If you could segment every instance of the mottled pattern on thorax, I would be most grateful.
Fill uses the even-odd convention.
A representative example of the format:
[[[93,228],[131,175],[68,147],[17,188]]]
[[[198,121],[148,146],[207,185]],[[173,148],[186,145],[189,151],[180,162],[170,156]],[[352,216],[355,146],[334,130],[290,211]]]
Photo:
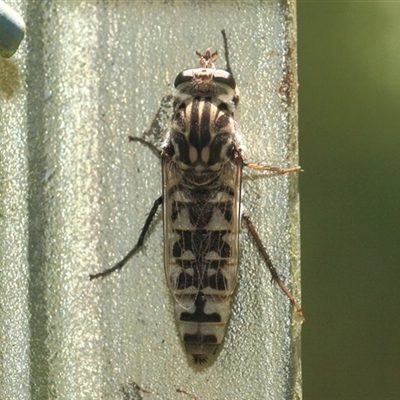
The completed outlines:
[[[223,165],[230,161],[234,147],[234,137],[231,132],[234,132],[235,122],[231,114],[227,109],[226,104],[216,98],[206,97],[195,97],[190,98],[178,105],[170,127],[170,137],[174,152],[172,161],[177,163],[178,167],[182,169],[187,179],[195,184],[202,184],[210,182],[213,177],[215,178]]]

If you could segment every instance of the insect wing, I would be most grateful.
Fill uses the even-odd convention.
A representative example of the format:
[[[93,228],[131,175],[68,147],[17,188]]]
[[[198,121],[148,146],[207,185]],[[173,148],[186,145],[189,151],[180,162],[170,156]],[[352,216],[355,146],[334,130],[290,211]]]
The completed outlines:
[[[203,189],[199,188],[186,187],[182,180],[181,171],[174,164],[164,160],[163,170],[164,194],[164,262],[167,282],[176,301],[182,308],[187,309],[193,308],[199,292],[221,305],[232,295],[237,281],[238,253],[238,238],[240,218],[240,201],[241,165],[230,162],[224,166],[217,181]]]

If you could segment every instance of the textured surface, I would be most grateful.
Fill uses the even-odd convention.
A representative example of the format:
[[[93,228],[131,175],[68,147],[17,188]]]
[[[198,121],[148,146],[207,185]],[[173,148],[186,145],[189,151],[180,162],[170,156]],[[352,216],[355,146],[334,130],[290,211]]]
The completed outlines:
[[[301,398],[299,351],[299,323],[288,301],[271,279],[246,231],[241,232],[241,263],[232,319],[220,354],[213,365],[201,370],[192,369],[180,343],[175,325],[172,302],[165,280],[162,263],[162,225],[159,217],[142,254],[135,257],[123,271],[100,281],[90,282],[87,276],[118,261],[134,244],[151,205],[161,192],[161,169],[158,159],[139,143],[128,143],[127,135],[140,136],[149,127],[163,97],[171,92],[171,85],[178,71],[196,66],[195,50],[218,49],[220,56],[217,67],[225,67],[221,29],[225,28],[228,35],[232,68],[241,94],[239,117],[249,161],[281,166],[297,165],[295,106],[296,88],[292,88],[291,44],[286,28],[294,29],[286,5],[269,2],[118,2],[32,2],[19,9],[27,22],[29,34],[16,61],[25,79],[14,96],[2,96],[1,179],[1,326],[3,367],[0,397],[6,399],[21,396],[36,398],[124,398],[137,398],[132,380],[150,393],[138,392],[143,398],[180,399],[185,397],[178,389],[194,395],[199,399],[282,399]],[[283,280],[291,287],[293,277],[299,280],[298,214],[296,176],[271,176],[249,173],[245,174],[243,200]]]

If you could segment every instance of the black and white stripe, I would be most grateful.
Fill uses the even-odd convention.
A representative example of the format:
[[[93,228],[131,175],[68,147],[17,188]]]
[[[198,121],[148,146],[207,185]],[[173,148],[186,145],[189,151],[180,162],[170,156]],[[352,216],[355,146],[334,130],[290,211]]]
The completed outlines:
[[[165,266],[170,289],[176,301],[175,310],[179,332],[188,353],[193,355],[195,362],[204,362],[210,354],[214,353],[223,339],[231,312],[232,299],[237,277],[240,188],[242,161],[240,154],[240,134],[233,114],[239,98],[233,76],[228,72],[210,67],[183,71],[176,79],[177,94],[175,101],[175,111],[163,147]]]

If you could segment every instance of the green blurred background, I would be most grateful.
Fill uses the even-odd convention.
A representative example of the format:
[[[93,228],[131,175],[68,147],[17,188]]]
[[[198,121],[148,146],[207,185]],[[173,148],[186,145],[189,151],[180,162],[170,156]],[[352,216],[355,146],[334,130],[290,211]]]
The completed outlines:
[[[300,177],[302,240],[302,273],[303,305],[307,319],[303,331],[303,371],[305,400],[354,399],[400,399],[400,147],[400,2],[318,1],[314,2],[298,1],[298,52],[300,93],[299,100],[300,122],[300,163],[304,170]]]

